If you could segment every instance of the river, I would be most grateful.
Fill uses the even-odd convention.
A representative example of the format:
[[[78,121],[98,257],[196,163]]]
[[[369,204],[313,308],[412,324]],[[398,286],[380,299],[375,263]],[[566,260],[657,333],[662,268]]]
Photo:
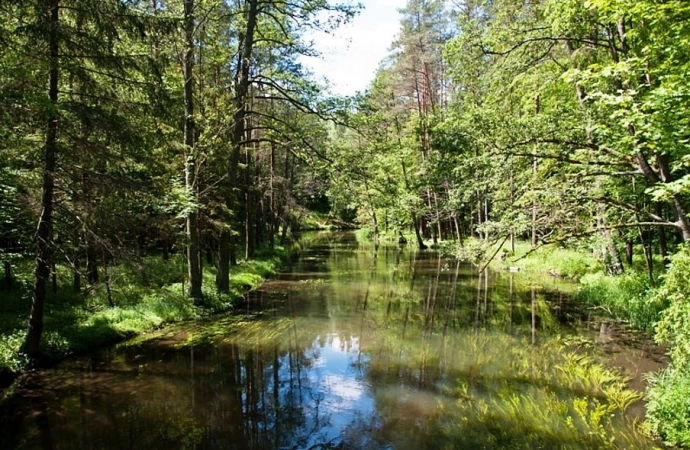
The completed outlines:
[[[33,373],[11,388],[0,409],[0,449],[596,449],[652,449],[656,445],[640,431],[640,395],[597,360],[619,358],[635,384],[651,359],[644,348],[619,344],[613,352],[603,324],[592,327],[587,312],[577,309],[549,278],[539,285],[520,274],[501,272],[477,273],[477,267],[443,259],[436,252],[361,244],[350,234],[317,234],[284,272],[251,294],[245,310],[167,329],[150,336],[66,361],[53,368]]]

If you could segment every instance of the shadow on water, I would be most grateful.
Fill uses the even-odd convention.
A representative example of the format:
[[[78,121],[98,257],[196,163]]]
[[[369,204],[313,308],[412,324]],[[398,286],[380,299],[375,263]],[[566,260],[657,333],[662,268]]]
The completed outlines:
[[[590,351],[595,346],[587,333],[576,326],[581,315],[563,295],[522,282],[518,273],[477,273],[476,268],[439,257],[436,253],[359,245],[352,235],[331,234],[311,243],[289,269],[251,295],[249,314],[224,316],[163,331],[149,339],[92,354],[22,379],[0,406],[0,448],[139,449],[215,448],[220,449],[559,449],[654,448],[637,427],[637,417],[627,411],[640,397],[609,370],[597,364]]]

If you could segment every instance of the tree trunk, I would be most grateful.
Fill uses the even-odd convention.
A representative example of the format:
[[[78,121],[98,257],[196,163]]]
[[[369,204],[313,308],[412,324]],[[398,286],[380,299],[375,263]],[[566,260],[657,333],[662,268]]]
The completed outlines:
[[[626,242],[626,262],[629,267],[632,267],[633,263],[633,241],[629,238]]]
[[[217,265],[216,286],[218,292],[225,294],[229,293],[229,285],[230,273],[229,269],[231,257],[231,242],[230,231],[223,229],[221,232],[219,240],[219,256]]]
[[[662,256],[665,266],[670,262],[669,255],[667,239],[665,229],[665,228],[661,226],[657,227],[659,243],[660,252]],[[664,217],[662,205],[659,203],[655,203],[655,212],[658,217]]]
[[[82,279],[81,268],[81,252],[80,233],[80,229],[78,221],[75,221],[74,225],[73,244],[74,248],[73,265],[73,290],[76,294],[81,292],[81,283]]]
[[[270,169],[269,192],[269,247],[272,251],[275,246],[275,234],[277,231],[277,226],[275,202],[275,189],[274,185],[275,181],[275,145],[273,141],[270,142]]]
[[[194,95],[193,86],[194,42],[194,28],[195,24],[194,11],[194,0],[184,0],[184,25],[185,43],[184,66],[184,102],[185,110],[184,133],[185,155],[185,188],[195,201],[197,197],[197,158],[195,146]],[[188,214],[186,221],[187,247],[187,258],[189,289],[189,295],[192,299],[197,300],[202,298],[202,274],[198,224],[198,212],[195,205]]]
[[[256,27],[258,10],[258,0],[248,0],[249,9],[246,14],[246,28],[240,39],[240,46],[238,66],[238,71],[235,84],[235,101],[236,111],[233,118],[232,143],[232,149],[229,172],[230,181],[234,187],[237,177],[237,168],[239,161],[242,142],[245,136],[248,99],[249,95],[249,90],[251,82],[249,78],[254,41],[254,35]]]
[[[49,35],[50,68],[49,73],[49,97],[50,105],[48,109],[47,131],[44,152],[42,184],[41,209],[36,235],[37,246],[35,276],[32,299],[32,305],[29,320],[27,334],[20,350],[32,358],[40,354],[40,344],[43,328],[43,319],[45,304],[47,280],[50,274],[50,265],[53,255],[53,212],[54,180],[57,156],[58,116],[57,110],[58,98],[58,79],[59,75],[58,64],[59,49],[58,44],[59,8],[59,0],[50,0],[47,4],[50,12]]]
[[[647,269],[649,279],[652,284],[654,280],[653,273],[653,261],[651,253],[651,242],[648,249],[645,238],[643,233],[642,228],[639,224],[637,227],[638,231],[638,234],[644,257]]]
[[[87,274],[87,280],[90,286],[97,284],[99,280],[98,265],[95,248],[93,243],[90,241],[92,240],[87,230],[86,242],[87,242],[86,256]]]
[[[11,264],[9,261],[4,261],[4,268],[6,287],[7,291],[11,291],[12,289],[12,283],[13,279],[12,275]]]
[[[531,231],[531,245],[534,249],[536,247],[538,242],[537,229],[537,203],[536,198],[533,198],[532,204]],[[533,159],[532,176],[533,174],[533,183],[536,183],[537,174],[538,170],[538,160],[536,156]],[[540,97],[538,93],[535,98],[535,116],[538,116],[540,113]],[[537,152],[535,149],[535,156]]]
[[[55,260],[51,261],[51,270],[52,288],[52,292],[53,294],[57,294],[58,290],[57,283],[57,273],[55,261],[53,261]]]
[[[604,235],[607,246],[606,244],[605,266],[608,273],[612,275],[618,275],[624,273],[624,268],[621,261],[620,254],[616,246],[610,229],[604,229]]]

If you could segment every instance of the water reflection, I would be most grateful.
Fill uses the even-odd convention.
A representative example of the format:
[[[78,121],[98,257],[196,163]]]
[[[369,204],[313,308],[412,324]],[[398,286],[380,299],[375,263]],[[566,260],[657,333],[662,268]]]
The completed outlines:
[[[69,362],[56,369],[32,375],[2,407],[0,448],[128,448],[309,449],[566,448],[652,448],[623,411],[636,398],[583,353],[568,351],[568,339],[575,331],[570,325],[567,304],[562,296],[520,282],[519,275],[479,273],[472,267],[444,260],[432,252],[417,253],[390,247],[361,247],[350,238],[328,238],[329,242],[310,246],[288,271],[253,294],[252,309],[267,312],[250,318],[223,316],[197,325],[171,329],[140,345],[123,346]]]

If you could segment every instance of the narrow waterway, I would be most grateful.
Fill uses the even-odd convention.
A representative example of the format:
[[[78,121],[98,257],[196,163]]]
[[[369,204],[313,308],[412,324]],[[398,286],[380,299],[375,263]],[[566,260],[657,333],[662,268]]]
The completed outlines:
[[[7,449],[425,449],[643,449],[655,447],[639,430],[639,396],[608,369],[594,363],[603,351],[595,338],[603,333],[582,327],[584,315],[546,278],[542,287],[518,274],[503,272],[478,274],[475,267],[445,260],[432,251],[358,244],[352,234],[316,235],[287,270],[252,294],[247,310],[164,331],[153,338],[132,342],[75,359],[25,378],[12,389],[0,407],[0,448]],[[649,361],[639,349],[617,345],[617,354],[636,355],[625,360],[629,372]]]

